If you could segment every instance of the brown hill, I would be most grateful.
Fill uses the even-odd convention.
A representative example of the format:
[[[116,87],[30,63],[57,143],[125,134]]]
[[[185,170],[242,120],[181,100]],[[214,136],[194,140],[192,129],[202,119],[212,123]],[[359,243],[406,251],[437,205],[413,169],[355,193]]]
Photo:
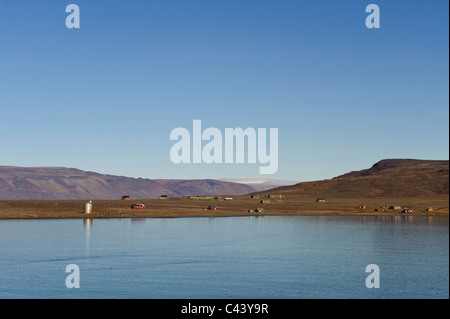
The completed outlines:
[[[249,185],[216,180],[156,180],[108,175],[71,168],[57,167],[26,167],[0,166],[0,199],[117,199],[126,194],[132,198],[147,199],[157,198],[161,195],[168,195],[169,197],[195,195],[210,195],[221,194],[238,195],[247,194],[256,190]]]
[[[442,161],[427,160],[407,159],[386,159],[378,162],[373,165],[370,169],[366,169],[358,171],[353,171],[339,176],[334,178],[358,177],[363,176],[368,176],[387,173],[388,174],[392,174],[396,171],[392,170],[387,172],[384,170],[398,168],[402,170],[402,174],[405,174],[408,170],[410,174],[414,174],[419,171],[423,171],[426,169],[431,170],[435,170],[437,166],[442,166],[443,169],[447,168],[448,170],[449,161],[442,160]]]
[[[352,172],[328,180],[308,182],[304,182],[291,186],[276,188],[270,192],[293,196],[304,196],[346,198],[391,197],[429,197],[445,195],[449,195],[449,160],[440,161],[426,160],[400,159],[390,159],[388,160],[383,160],[375,164],[369,169]]]

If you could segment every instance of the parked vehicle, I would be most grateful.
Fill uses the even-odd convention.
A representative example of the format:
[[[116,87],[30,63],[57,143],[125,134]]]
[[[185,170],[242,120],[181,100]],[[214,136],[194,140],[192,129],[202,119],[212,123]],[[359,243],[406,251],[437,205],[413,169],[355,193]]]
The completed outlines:
[[[406,208],[402,210],[402,213],[413,213],[413,210],[409,208]]]
[[[131,209],[144,209],[147,207],[143,204],[132,204],[131,207]]]

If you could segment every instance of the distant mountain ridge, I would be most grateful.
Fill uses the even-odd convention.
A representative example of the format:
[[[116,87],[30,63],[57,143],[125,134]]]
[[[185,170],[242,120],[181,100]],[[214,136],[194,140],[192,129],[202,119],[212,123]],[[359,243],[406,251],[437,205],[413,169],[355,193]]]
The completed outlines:
[[[118,199],[123,195],[128,195],[136,199],[148,199],[157,198],[161,195],[172,197],[195,195],[241,195],[268,191],[259,189],[243,183],[209,179],[189,180],[167,179],[148,179],[109,175],[85,171],[73,168],[55,167],[28,167],[0,166],[0,199]],[[375,163],[371,168],[350,172],[327,180],[298,183],[294,185],[278,187],[269,191],[287,195],[290,197],[303,196],[351,198],[352,197],[393,197],[436,196],[449,195],[449,160],[386,159]]]
[[[239,183],[248,185],[252,186],[255,190],[257,192],[259,192],[283,186],[293,185],[298,183],[298,181],[295,182],[290,180],[283,180],[279,179],[265,178],[258,177],[256,178],[232,178],[222,179],[220,180]]]
[[[162,194],[170,197],[196,195],[217,195],[221,194],[232,195],[241,195],[255,192],[254,188],[248,185],[211,179],[195,180],[157,180],[110,175],[80,170],[75,168],[55,167],[30,167],[0,166],[0,199],[16,200],[22,199],[119,199],[123,195],[128,195],[132,198],[139,199],[146,199],[159,198]]]

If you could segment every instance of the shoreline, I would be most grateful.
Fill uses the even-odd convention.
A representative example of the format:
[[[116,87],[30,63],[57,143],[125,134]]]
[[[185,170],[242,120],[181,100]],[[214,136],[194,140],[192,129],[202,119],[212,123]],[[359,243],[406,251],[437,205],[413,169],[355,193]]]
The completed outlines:
[[[252,199],[248,194],[239,196],[231,196],[233,200],[193,200],[185,197],[165,199],[108,200],[92,200],[93,208],[92,213],[87,214],[83,212],[85,203],[89,200],[0,200],[0,220],[19,219],[47,219],[122,218],[171,218],[194,217],[226,217],[249,216],[330,216],[334,215],[369,216],[449,216],[449,196],[445,195],[431,199],[427,198],[372,198],[356,199],[330,198],[324,203],[315,203],[315,198],[307,197],[298,197],[270,200],[270,203],[261,203],[261,199]],[[411,214],[403,213],[398,210],[377,213],[374,209],[386,203],[397,203],[404,207],[412,207],[415,212]],[[145,209],[131,209],[131,204],[145,204]],[[206,210],[210,204],[217,206],[217,211]],[[366,209],[357,208],[362,203],[366,204]],[[433,207],[433,212],[427,212],[426,207]],[[253,212],[257,208],[262,208],[264,212]]]
[[[181,215],[177,216],[151,215],[129,216],[94,216],[86,215],[78,217],[14,217],[0,218],[0,222],[3,220],[61,220],[77,219],[81,220],[124,219],[149,219],[153,218],[158,219],[198,218],[222,218],[245,217],[274,217],[278,216],[281,217],[286,216],[321,217],[329,216],[352,217],[393,217],[393,216],[400,217],[426,217],[449,218],[449,214],[407,214],[399,213],[373,214],[351,213],[339,213],[331,214],[333,213],[299,214],[278,214],[274,214],[244,215],[245,214],[227,215]]]

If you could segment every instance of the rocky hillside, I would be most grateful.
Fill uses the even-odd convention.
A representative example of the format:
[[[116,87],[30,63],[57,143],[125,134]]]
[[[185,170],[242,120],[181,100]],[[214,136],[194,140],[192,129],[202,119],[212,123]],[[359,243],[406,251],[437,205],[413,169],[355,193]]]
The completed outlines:
[[[449,160],[440,161],[426,160],[400,159],[387,159],[374,164],[371,168],[359,171],[351,172],[328,180],[309,182],[304,182],[291,186],[278,188],[272,191],[282,194],[293,196],[307,196],[348,198],[375,197],[429,197],[445,195],[449,195]]]

